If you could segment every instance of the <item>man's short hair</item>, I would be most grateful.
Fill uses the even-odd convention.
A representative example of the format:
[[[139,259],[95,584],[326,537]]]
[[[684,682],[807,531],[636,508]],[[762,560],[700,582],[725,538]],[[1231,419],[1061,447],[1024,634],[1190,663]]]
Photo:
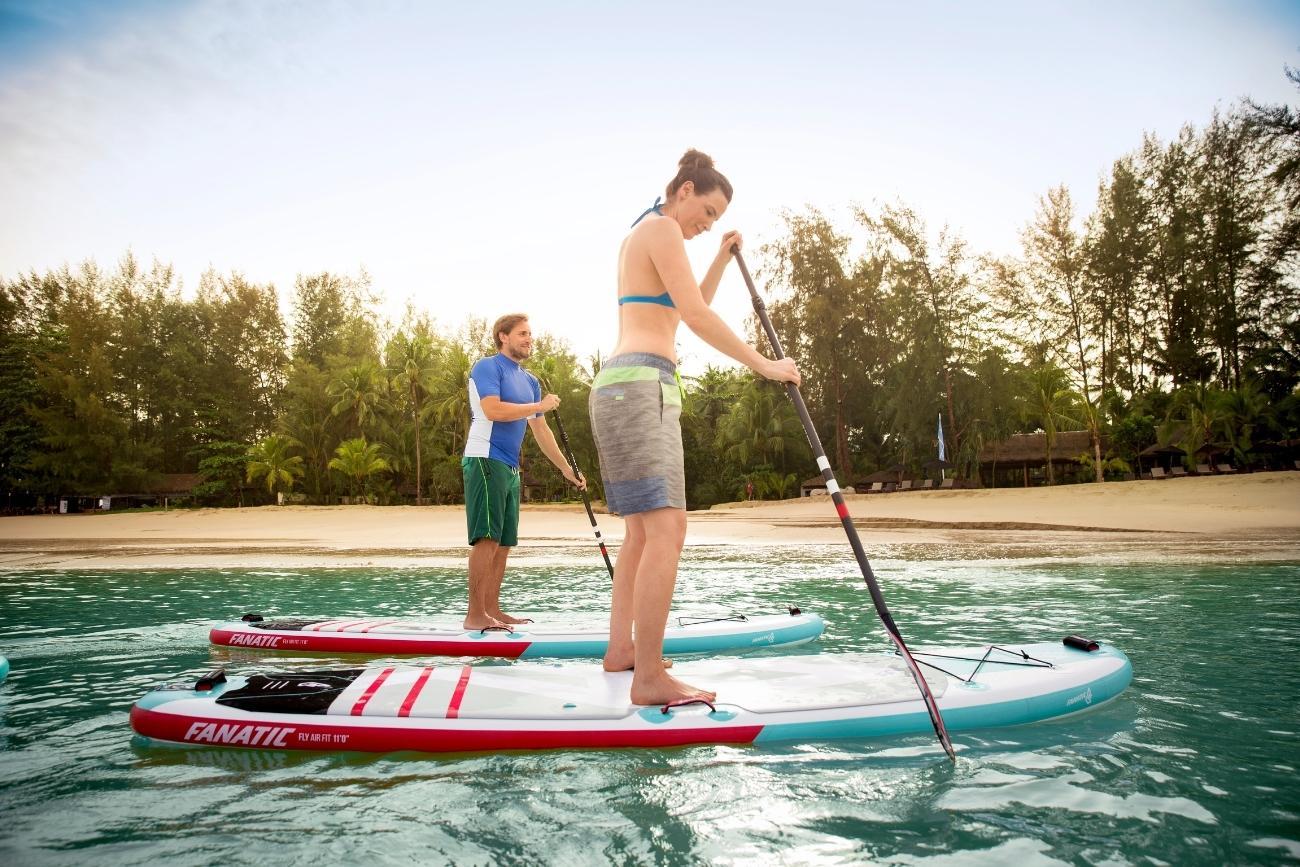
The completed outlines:
[[[528,320],[528,315],[521,313],[514,313],[501,316],[493,325],[492,335],[495,345],[498,350],[502,349],[503,343],[500,336],[503,333],[508,334],[512,333],[516,326],[521,322]]]

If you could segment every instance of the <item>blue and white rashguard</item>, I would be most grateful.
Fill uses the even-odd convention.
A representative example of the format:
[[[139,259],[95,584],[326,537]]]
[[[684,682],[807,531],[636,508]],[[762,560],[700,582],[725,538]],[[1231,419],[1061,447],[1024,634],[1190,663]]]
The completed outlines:
[[[490,396],[498,397],[503,403],[526,404],[539,402],[542,396],[539,381],[516,362],[501,353],[477,362],[472,369],[468,385],[469,403],[472,420],[464,453],[464,457],[488,457],[518,469],[519,457],[528,419],[505,422],[488,420],[482,409],[481,399]]]

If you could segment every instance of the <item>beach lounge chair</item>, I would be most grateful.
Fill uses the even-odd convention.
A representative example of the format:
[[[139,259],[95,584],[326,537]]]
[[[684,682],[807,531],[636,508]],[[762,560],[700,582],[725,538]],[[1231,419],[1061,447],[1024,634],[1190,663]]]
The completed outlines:
[[[1185,477],[1189,475],[1183,466],[1180,465],[1173,465],[1170,470],[1170,477]]]
[[[900,491],[906,491],[913,490],[913,484],[912,480],[904,480],[899,483],[897,490]]]
[[[931,489],[934,487],[934,483],[932,479],[925,479],[920,482],[918,487],[923,490],[927,489]]]
[[[1231,474],[1236,472],[1235,468],[1229,464],[1224,463],[1216,464],[1216,472],[1223,474]]]
[[[1164,469],[1160,467],[1153,467],[1150,472],[1151,479],[1165,479],[1169,478]]]
[[[1201,475],[1209,475],[1213,474],[1213,469],[1207,464],[1197,464],[1196,469],[1196,474]]]
[[[953,489],[955,480],[950,478],[943,480],[939,488],[946,489]]]
[[[884,490],[884,483],[880,482],[873,482],[868,489],[866,493],[882,493]]]

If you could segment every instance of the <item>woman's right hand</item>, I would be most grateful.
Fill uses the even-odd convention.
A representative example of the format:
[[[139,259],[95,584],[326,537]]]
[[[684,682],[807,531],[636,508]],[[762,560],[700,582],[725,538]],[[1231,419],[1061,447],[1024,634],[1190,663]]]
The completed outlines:
[[[770,380],[782,382],[790,382],[798,386],[801,382],[801,376],[794,361],[788,357],[780,360],[765,359],[765,363],[757,370],[759,374]]]

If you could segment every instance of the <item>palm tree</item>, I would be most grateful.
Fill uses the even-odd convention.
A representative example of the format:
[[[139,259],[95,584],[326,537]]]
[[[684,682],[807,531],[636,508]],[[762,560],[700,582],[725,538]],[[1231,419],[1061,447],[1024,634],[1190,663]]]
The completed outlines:
[[[1218,437],[1222,429],[1224,417],[1220,407],[1220,394],[1217,389],[1205,382],[1187,385],[1179,389],[1170,408],[1170,413],[1162,427],[1161,442],[1179,427],[1183,432],[1183,439],[1179,444],[1188,455],[1193,455],[1207,445],[1219,450],[1228,445]]]
[[[330,460],[329,467],[350,478],[352,495],[355,495],[359,486],[364,487],[370,476],[390,469],[389,463],[381,455],[382,444],[374,443],[367,443],[364,438],[356,438],[343,441],[335,451],[336,457]]]
[[[731,407],[721,419],[718,431],[719,442],[727,456],[734,458],[743,467],[754,461],[785,469],[788,458],[792,458],[807,450],[802,427],[792,405],[773,384],[752,378],[742,389]]]
[[[1101,443],[1102,430],[1105,425],[1104,409],[1100,397],[1095,403],[1087,398],[1082,392],[1074,392],[1071,397],[1080,419],[1088,431],[1093,449],[1093,463],[1095,474],[1095,482],[1104,482],[1104,465],[1102,460]]]
[[[304,476],[303,458],[298,455],[290,455],[288,450],[301,444],[291,438],[278,435],[270,435],[258,443],[249,451],[246,467],[246,478],[250,483],[260,477],[265,477],[268,493],[275,493],[278,487],[287,492],[292,490],[295,480]]]
[[[451,342],[440,355],[436,372],[431,383],[430,408],[436,420],[459,439],[459,447],[463,445],[468,436],[470,417],[467,388],[470,372],[474,363],[468,350],[458,342]]]
[[[393,381],[394,387],[405,395],[409,403],[415,430],[415,454],[417,505],[422,505],[423,489],[421,442],[421,425],[433,386],[436,369],[434,348],[431,340],[425,334],[416,334],[409,338],[399,332],[393,343],[389,363],[394,372]]]
[[[352,413],[355,419],[358,433],[364,435],[367,420],[373,418],[381,405],[383,397],[383,381],[372,364],[366,362],[347,367],[340,376],[329,384],[328,394],[337,400],[332,409],[333,414],[340,415],[346,412]]]
[[[1270,423],[1274,416],[1267,396],[1253,379],[1245,379],[1239,387],[1221,393],[1219,401],[1221,416],[1221,429],[1224,439],[1231,447],[1239,466],[1246,462],[1246,455],[1253,449],[1253,437],[1256,431]]]
[[[1045,454],[1049,486],[1055,482],[1052,455],[1059,423],[1078,423],[1073,414],[1076,393],[1071,391],[1065,372],[1053,364],[1041,363],[1028,371],[1025,378],[1026,412],[1031,421],[1036,421],[1045,433]]]

